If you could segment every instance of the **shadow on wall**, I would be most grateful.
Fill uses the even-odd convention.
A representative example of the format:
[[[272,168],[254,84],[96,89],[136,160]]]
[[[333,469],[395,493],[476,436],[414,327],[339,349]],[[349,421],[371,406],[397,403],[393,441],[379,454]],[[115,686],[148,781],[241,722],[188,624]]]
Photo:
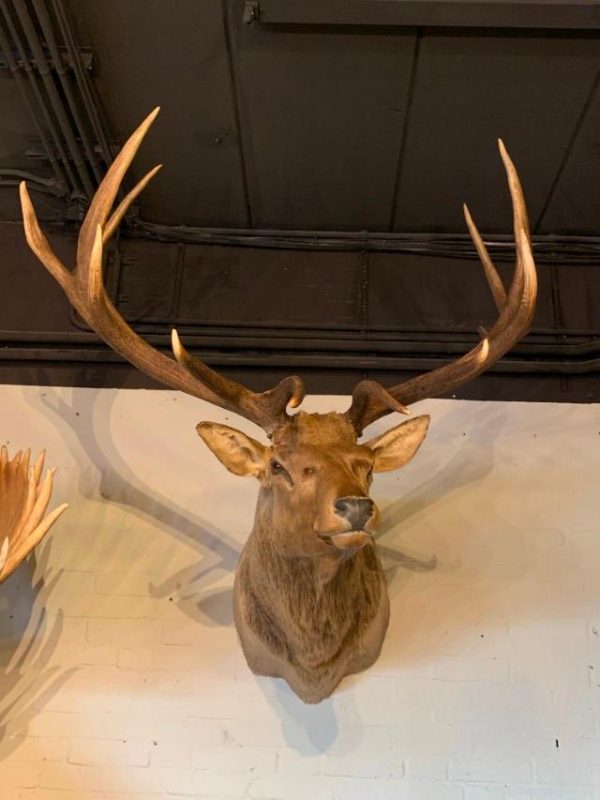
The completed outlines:
[[[508,482],[511,467],[504,452],[498,481],[486,480],[492,472],[508,419],[505,405],[489,404],[475,416],[463,405],[452,406],[442,412],[426,446],[406,472],[398,472],[398,482],[386,483],[388,496],[399,496],[390,503],[382,502],[382,519],[378,547],[386,569],[392,606],[391,623],[381,660],[367,674],[345,681],[331,698],[314,707],[303,704],[281,680],[256,679],[282,728],[287,746],[307,755],[326,752],[334,745],[351,751],[361,743],[361,703],[369,689],[369,678],[390,670],[400,676],[415,663],[420,679],[429,680],[432,657],[474,652],[470,636],[478,648],[480,631],[491,631],[504,613],[522,622],[558,613],[558,602],[563,614],[577,613],[579,599],[566,587],[549,586],[546,591],[515,594],[519,560],[533,556],[537,579],[548,577],[536,560],[547,543],[538,541],[537,517],[516,506],[513,514],[503,514],[502,505],[490,501],[499,490],[505,506],[527,496],[522,488]],[[111,433],[111,410],[117,391],[72,390],[70,403],[56,390],[46,389],[34,398],[24,395],[35,411],[53,419],[76,462],[87,465],[78,476],[83,496],[97,501],[98,496],[131,509],[141,519],[151,519],[166,532],[195,547],[202,559],[201,565],[179,571],[153,589],[158,598],[175,593],[182,612],[204,625],[231,625],[231,591],[215,587],[224,573],[234,573],[240,552],[237,541],[147,485],[124,460]],[[41,703],[66,677],[40,668],[61,632],[59,618],[46,630],[47,644],[31,642],[46,625],[32,589],[26,636],[1,663],[8,689],[6,703],[0,704],[0,726],[26,728],[29,707],[25,696],[36,691]],[[39,663],[37,687],[29,691],[22,669]],[[536,453],[522,473],[524,483],[528,478],[527,469],[539,471],[545,465]],[[557,419],[548,410],[543,414],[548,436],[558,429]],[[507,575],[498,576],[497,548],[501,546]],[[540,506],[534,483],[529,505]],[[555,450],[551,439],[546,451],[548,459]],[[527,428],[518,430],[524,447]],[[374,497],[383,494],[375,482]],[[403,485],[412,487],[400,497]],[[519,452],[511,453],[518,465]]]
[[[126,507],[141,518],[150,519],[168,533],[197,548],[203,557],[201,565],[176,572],[161,583],[150,586],[155,597],[176,596],[182,612],[207,625],[232,625],[232,591],[230,587],[210,592],[211,587],[223,574],[235,572],[240,552],[238,543],[224,531],[216,529],[211,523],[199,518],[189,509],[178,506],[172,497],[158,497],[156,488],[147,486],[122,458],[110,428],[111,410],[118,390],[95,391],[73,388],[69,404],[57,390],[47,386],[32,403],[30,394],[25,395],[26,402],[31,402],[38,413],[51,414],[60,430],[64,442],[76,461],[93,467],[81,470],[79,490],[84,497],[94,499],[100,494],[103,499]],[[401,572],[428,572],[436,567],[436,555],[424,560],[395,546],[406,524],[441,499],[488,474],[493,466],[493,439],[502,430],[503,418],[498,416],[487,421],[482,431],[477,430],[475,438],[490,442],[490,449],[484,452],[480,446],[474,459],[470,441],[463,441],[450,462],[440,465],[438,455],[430,449],[420,453],[421,472],[428,476],[416,490],[383,508],[378,547],[391,588]],[[444,421],[444,431],[454,431],[450,413]],[[40,384],[44,386],[44,375],[40,373]]]
[[[201,566],[176,572],[161,583],[150,586],[155,597],[176,596],[183,612],[208,625],[228,625],[232,623],[232,589],[228,588],[210,592],[211,587],[223,574],[235,572],[240,552],[238,543],[224,531],[216,529],[211,523],[199,518],[189,509],[183,509],[171,498],[157,496],[156,487],[147,487],[123,459],[110,429],[111,411],[118,390],[95,391],[73,388],[69,404],[57,390],[47,386],[33,402],[29,393],[23,398],[34,406],[37,413],[51,414],[60,430],[62,439],[76,461],[93,467],[80,471],[79,489],[83,497],[94,499],[100,494],[103,499],[126,507],[142,518],[150,519],[168,533],[197,548],[203,557]],[[398,570],[429,570],[435,567],[435,559],[424,562],[386,544],[393,532],[396,540],[398,526],[440,497],[485,474],[491,466],[473,468],[460,450],[449,469],[437,467],[437,473],[408,499],[404,498],[384,509],[379,547],[391,584]],[[40,385],[44,385],[44,372],[39,375]],[[200,596],[191,604],[188,599]]]
[[[338,737],[338,724],[334,703],[335,694],[316,705],[307,705],[296,696],[282,679],[276,679],[275,684],[275,693],[266,696],[282,726],[282,731],[287,746],[302,754],[326,753]],[[357,742],[361,734],[357,731],[347,731],[344,738],[356,738]]]
[[[65,669],[59,666],[48,666],[60,638],[63,625],[61,614],[49,619],[45,611],[45,603],[60,578],[60,573],[52,576],[47,567],[50,541],[37,549],[38,556],[32,555],[5,581],[0,584],[0,761],[16,749],[27,734],[29,722],[73,675],[77,668]],[[35,573],[44,576],[36,579]]]
[[[576,420],[565,434],[565,408],[546,406],[539,417],[510,428],[511,443],[505,448],[506,406],[491,403],[470,420],[458,408],[456,419],[445,415],[439,434],[449,438],[418,463],[418,471],[431,474],[417,488],[385,508],[380,549],[388,575],[392,615],[380,666],[419,671],[439,657],[494,658],[494,643],[505,653],[507,637],[521,648],[535,647],[535,634],[528,640],[524,632],[537,625],[560,624],[561,619],[588,618],[600,598],[600,584],[591,577],[599,557],[583,527],[595,527],[597,500],[590,483],[577,480],[591,462],[594,442],[589,439],[589,426],[579,427]],[[395,545],[405,536],[417,545],[409,555],[403,554],[399,564]],[[435,568],[434,576],[414,575],[410,573]],[[534,656],[526,669],[535,675]],[[439,453],[450,454],[448,460],[439,462]]]
[[[382,519],[381,553],[388,582],[392,613],[384,654],[401,668],[424,663],[447,652],[447,642],[452,640],[455,654],[459,654],[475,618],[480,619],[480,628],[485,631],[494,626],[498,612],[492,605],[498,601],[497,591],[490,590],[477,574],[470,574],[457,586],[452,586],[452,575],[460,569],[461,561],[479,545],[480,525],[471,519],[461,526],[457,504],[448,503],[452,498],[479,483],[486,492],[485,479],[491,474],[495,464],[495,450],[506,424],[506,409],[493,404],[472,421],[465,423],[464,408],[447,414],[439,434],[443,437],[440,448],[433,447],[427,452],[427,460],[418,466],[427,476],[426,480],[410,493],[387,506]],[[420,521],[424,529],[423,545],[436,550],[428,560],[413,554],[400,554],[393,546],[404,534],[419,528]],[[425,572],[436,569],[436,579],[419,584],[411,582],[410,572]],[[448,452],[448,446],[453,452],[448,460],[440,461],[439,452]],[[433,532],[429,523],[439,526],[441,517],[446,528]],[[448,516],[440,513],[442,508],[448,508]],[[504,587],[509,590],[508,580]]]
[[[439,556],[435,553],[427,560],[392,547],[402,536],[407,527],[412,527],[412,520],[428,514],[440,501],[449,497],[454,493],[488,476],[494,468],[494,444],[504,428],[506,417],[505,412],[499,412],[478,424],[472,436],[462,441],[448,461],[440,463],[439,453],[435,447],[429,448],[425,446],[419,454],[419,468],[427,477],[416,489],[385,506],[382,511],[380,529],[378,537],[378,551],[382,559],[390,588],[398,576],[399,569],[417,572],[428,572],[436,568]],[[448,413],[444,420],[444,432],[451,432],[448,438],[452,441],[456,439],[455,431],[464,425],[464,412]]]
[[[151,593],[158,598],[176,596],[181,611],[208,625],[232,625],[232,589],[227,589],[209,593],[210,588],[223,572],[234,573],[240,553],[238,543],[225,532],[177,505],[174,499],[158,496],[156,488],[146,486],[122,458],[117,445],[113,440],[110,427],[111,411],[118,390],[72,390],[70,405],[60,393],[49,386],[44,386],[44,374],[42,370],[38,380],[44,389],[32,404],[30,394],[24,393],[24,400],[32,405],[37,412],[53,418],[65,445],[76,462],[91,465],[93,469],[83,469],[80,475],[79,489],[83,497],[94,500],[99,494],[104,500],[125,506],[141,518],[150,519],[168,533],[193,546],[203,555],[201,567],[186,568],[174,574],[160,584],[151,585]],[[191,603],[188,598],[201,598]]]

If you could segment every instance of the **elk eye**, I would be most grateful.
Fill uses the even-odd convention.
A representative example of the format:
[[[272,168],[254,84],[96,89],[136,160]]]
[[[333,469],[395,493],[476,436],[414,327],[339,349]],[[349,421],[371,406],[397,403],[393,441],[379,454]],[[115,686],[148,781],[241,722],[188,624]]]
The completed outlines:
[[[276,460],[272,459],[270,463],[271,472],[276,475],[280,474],[284,474],[286,472],[283,466]]]

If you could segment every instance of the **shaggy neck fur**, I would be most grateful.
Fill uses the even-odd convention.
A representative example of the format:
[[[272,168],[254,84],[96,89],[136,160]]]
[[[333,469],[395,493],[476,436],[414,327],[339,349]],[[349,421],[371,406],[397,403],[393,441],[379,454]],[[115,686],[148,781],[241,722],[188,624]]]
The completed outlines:
[[[328,671],[335,670],[342,654],[350,651],[377,612],[382,592],[381,567],[373,546],[369,544],[348,560],[337,554],[318,556],[285,555],[285,549],[276,545],[290,533],[274,529],[268,499],[261,491],[254,528],[245,548],[239,576],[244,586],[249,626],[270,651],[292,664],[305,681],[321,681]]]

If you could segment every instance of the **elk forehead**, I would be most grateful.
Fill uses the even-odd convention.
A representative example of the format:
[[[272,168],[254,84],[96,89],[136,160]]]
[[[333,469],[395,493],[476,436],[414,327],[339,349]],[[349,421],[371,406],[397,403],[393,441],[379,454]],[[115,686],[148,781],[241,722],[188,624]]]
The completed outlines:
[[[321,414],[300,411],[287,422],[277,428],[272,437],[273,448],[281,452],[293,452],[304,446],[309,446],[315,448],[342,448],[353,447],[357,445],[357,432],[347,417],[336,412]]]

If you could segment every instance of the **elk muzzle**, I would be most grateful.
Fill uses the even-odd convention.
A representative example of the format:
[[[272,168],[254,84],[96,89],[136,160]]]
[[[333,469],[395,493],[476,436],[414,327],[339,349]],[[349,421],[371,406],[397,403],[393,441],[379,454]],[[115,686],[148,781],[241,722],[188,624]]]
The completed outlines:
[[[353,531],[362,530],[372,518],[374,510],[374,503],[372,499],[368,497],[345,497],[336,499],[334,506],[337,515],[341,517],[348,522]]]
[[[376,513],[375,504],[369,497],[347,496],[336,499],[333,504],[335,515],[349,525],[349,530],[336,533],[319,534],[321,538],[343,552],[345,557],[350,557],[372,540],[372,535],[366,528]]]

